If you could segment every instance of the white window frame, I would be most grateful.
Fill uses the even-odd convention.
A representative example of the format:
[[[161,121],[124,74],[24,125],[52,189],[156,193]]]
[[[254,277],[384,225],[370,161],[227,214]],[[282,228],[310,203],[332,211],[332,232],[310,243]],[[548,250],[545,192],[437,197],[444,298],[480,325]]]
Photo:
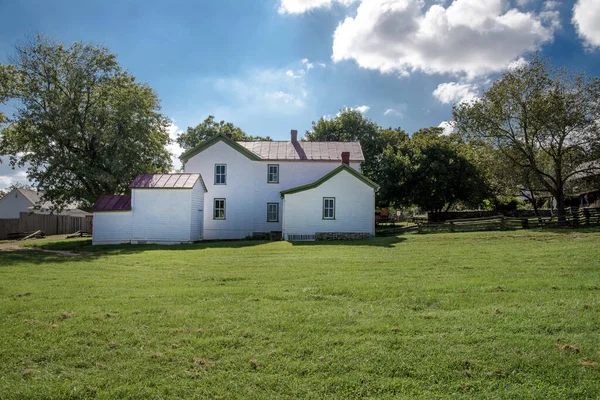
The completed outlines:
[[[336,198],[334,197],[324,197],[323,200],[323,206],[322,219],[325,220],[335,220],[335,208]],[[331,201],[331,205],[326,204]]]
[[[225,164],[215,164],[214,171],[214,184],[217,185],[226,185],[227,183],[227,165]],[[223,167],[223,172],[218,172],[218,167]],[[217,182],[220,180],[217,178],[222,178],[222,182]]]
[[[225,220],[226,218],[226,199],[224,198],[215,198],[213,201],[213,219],[216,220]],[[222,201],[222,207],[218,206],[217,202],[219,202]],[[218,211],[222,211],[222,216],[217,216],[221,214],[219,213],[218,215]]]
[[[267,167],[267,183],[272,184],[278,184],[279,182],[279,175],[280,169],[279,164],[268,164]],[[276,172],[271,173],[271,167],[272,167],[276,168]],[[275,178],[276,179],[271,179],[272,174]]]
[[[270,202],[268,203],[267,204],[267,222],[279,222],[279,203]],[[275,206],[276,210],[275,213],[275,219],[271,219],[272,214],[271,209],[272,206]]]

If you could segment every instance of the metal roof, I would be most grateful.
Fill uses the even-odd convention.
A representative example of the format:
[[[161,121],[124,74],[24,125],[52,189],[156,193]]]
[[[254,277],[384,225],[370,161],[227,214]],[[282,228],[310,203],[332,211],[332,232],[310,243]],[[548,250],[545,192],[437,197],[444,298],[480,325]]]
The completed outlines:
[[[324,161],[342,161],[341,152],[350,152],[350,161],[364,161],[364,156],[359,142],[306,142],[300,141],[296,142],[284,141],[240,141],[236,143],[255,154],[264,160],[301,160]]]
[[[131,210],[131,196],[127,195],[102,195],[96,202],[92,207],[92,211],[126,211]]]
[[[198,179],[201,179],[200,174],[196,173],[181,173],[177,174],[139,174],[129,186],[130,188],[176,189],[189,189],[193,188]]]

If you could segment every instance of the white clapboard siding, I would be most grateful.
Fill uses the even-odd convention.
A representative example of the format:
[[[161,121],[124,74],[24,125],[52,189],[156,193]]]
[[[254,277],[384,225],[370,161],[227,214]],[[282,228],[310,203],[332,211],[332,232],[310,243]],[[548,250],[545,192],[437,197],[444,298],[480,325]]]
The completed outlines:
[[[286,240],[288,235],[314,235],[320,232],[363,233],[374,235],[375,223],[374,225],[375,190],[346,171],[342,171],[316,188],[291,194],[286,194],[283,207],[283,233]],[[323,220],[323,197],[335,197],[335,220]]]
[[[93,225],[93,231],[92,242],[95,245],[129,243],[131,241],[132,221],[132,211],[110,211],[108,212],[94,212]]]

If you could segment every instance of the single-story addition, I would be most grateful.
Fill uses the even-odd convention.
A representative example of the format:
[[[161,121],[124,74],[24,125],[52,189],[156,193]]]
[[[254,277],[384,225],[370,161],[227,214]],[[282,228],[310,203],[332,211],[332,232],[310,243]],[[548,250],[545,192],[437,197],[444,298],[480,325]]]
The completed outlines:
[[[374,236],[375,232],[374,217],[376,184],[346,164],[342,164],[321,178],[311,183],[279,192],[283,201],[283,217],[282,232],[284,240],[297,241],[355,239],[360,239]]]
[[[203,207],[206,188],[200,174],[188,173],[179,174],[142,174],[137,176],[130,186],[132,196],[118,195],[102,195],[92,208],[94,212],[92,241],[94,245],[127,243],[140,244],[146,243],[171,244],[192,242],[202,240],[203,228]]]

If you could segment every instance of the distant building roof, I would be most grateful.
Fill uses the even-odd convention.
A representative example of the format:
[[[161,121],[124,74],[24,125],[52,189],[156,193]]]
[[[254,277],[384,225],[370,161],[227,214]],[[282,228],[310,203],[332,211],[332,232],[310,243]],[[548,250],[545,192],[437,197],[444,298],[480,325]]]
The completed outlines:
[[[31,202],[33,206],[28,208],[35,210],[40,210],[45,211],[54,209],[52,202],[47,201],[43,201],[42,196],[43,198],[44,192],[42,191],[37,191],[29,189],[21,188],[16,188],[15,190],[19,191],[25,198]],[[78,204],[74,203],[71,203],[64,206],[64,210],[73,210],[78,208]]]
[[[92,207],[92,211],[126,211],[131,210],[131,196],[127,195],[102,195],[96,202]]]
[[[260,141],[244,142],[242,141],[237,143],[258,156],[264,160],[301,160],[324,161],[342,161],[341,152],[350,152],[350,161],[364,161],[364,156],[359,142],[312,142],[270,141]]]
[[[196,173],[177,173],[175,174],[139,174],[129,186],[129,188],[166,189],[189,189],[193,188],[197,181],[200,180],[205,192],[206,188],[200,174]]]

